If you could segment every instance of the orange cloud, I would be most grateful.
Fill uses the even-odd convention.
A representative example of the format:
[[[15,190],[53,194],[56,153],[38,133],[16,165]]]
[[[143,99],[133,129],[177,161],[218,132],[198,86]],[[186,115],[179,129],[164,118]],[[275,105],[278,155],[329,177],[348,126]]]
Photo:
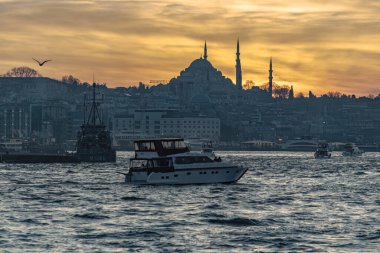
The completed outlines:
[[[207,1],[191,0],[180,1],[168,0],[157,1],[153,0],[118,1],[90,0],[85,1],[13,0],[0,0],[0,14],[2,18],[0,25],[0,48],[1,52],[0,73],[4,73],[10,68],[21,65],[33,66],[45,75],[59,79],[64,75],[71,74],[83,80],[92,80],[92,73],[96,74],[98,81],[105,82],[110,86],[125,86],[155,79],[169,79],[175,76],[193,60],[201,55],[203,42],[206,38],[209,48],[209,61],[234,81],[235,49],[236,38],[240,36],[243,79],[254,80],[258,85],[267,81],[269,57],[273,57],[275,81],[281,84],[293,84],[297,91],[306,92],[310,89],[318,93],[337,90],[343,92],[364,95],[371,93],[376,94],[380,92],[379,81],[380,65],[378,61],[380,52],[378,28],[380,24],[380,3],[376,0],[339,0],[335,1],[299,0],[288,2],[281,0],[235,0],[225,1],[211,0]],[[33,65],[32,57],[43,58],[53,58],[54,61],[42,68]]]

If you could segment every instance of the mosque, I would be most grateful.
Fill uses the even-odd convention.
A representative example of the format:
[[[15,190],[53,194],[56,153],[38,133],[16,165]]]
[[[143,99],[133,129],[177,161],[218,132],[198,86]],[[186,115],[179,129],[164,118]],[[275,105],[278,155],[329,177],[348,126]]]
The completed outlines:
[[[240,51],[239,40],[237,41],[236,58],[236,80],[235,85],[232,80],[222,74],[222,72],[215,68],[208,59],[206,41],[205,43],[203,56],[193,61],[187,68],[180,72],[180,75],[170,80],[168,84],[184,105],[197,104],[206,105],[211,103],[216,104],[223,104],[228,105],[235,104],[250,100],[252,97],[253,93],[256,93],[267,98],[268,96],[268,92],[266,91],[256,89],[256,92],[243,90],[242,83],[242,72],[240,60]],[[269,92],[272,90],[272,62],[270,62],[269,81]]]

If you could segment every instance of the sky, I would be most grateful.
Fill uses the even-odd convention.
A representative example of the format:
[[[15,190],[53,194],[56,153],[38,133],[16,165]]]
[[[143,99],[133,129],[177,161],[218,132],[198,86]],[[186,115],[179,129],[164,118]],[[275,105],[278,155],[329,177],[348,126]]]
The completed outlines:
[[[235,81],[235,61],[236,41],[239,36],[240,43],[243,83],[247,80],[253,80],[258,86],[267,82],[269,59],[273,57],[274,81],[280,85],[294,85],[295,93],[312,91],[317,94],[336,91],[348,94],[368,95],[380,93],[380,0],[374,0],[253,0],[159,0],[55,0],[0,0],[0,75],[14,67],[27,66],[34,68],[45,76],[58,79],[65,75],[72,75],[83,81],[92,82],[94,73],[96,82],[106,83],[110,87],[137,85],[140,81],[148,84],[150,80],[169,80],[177,75],[203,53],[203,43],[207,40],[209,61],[226,76]],[[31,58],[54,60],[40,68]]]

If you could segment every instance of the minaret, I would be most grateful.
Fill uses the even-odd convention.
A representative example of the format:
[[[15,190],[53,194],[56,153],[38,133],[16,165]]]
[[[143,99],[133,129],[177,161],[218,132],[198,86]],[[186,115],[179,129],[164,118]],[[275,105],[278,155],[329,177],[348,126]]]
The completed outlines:
[[[292,100],[293,98],[294,100],[294,94],[293,85],[291,85],[291,89],[290,89],[288,98]]]
[[[270,97],[272,97],[273,89],[273,75],[272,62],[272,58],[270,58],[269,74],[269,86],[268,90]]]
[[[207,60],[207,56],[208,58],[207,53],[207,45],[205,40],[204,49],[204,54],[203,59]]]
[[[239,90],[242,90],[242,73],[240,59],[240,53],[239,42],[239,38],[237,41],[236,64],[236,85]]]

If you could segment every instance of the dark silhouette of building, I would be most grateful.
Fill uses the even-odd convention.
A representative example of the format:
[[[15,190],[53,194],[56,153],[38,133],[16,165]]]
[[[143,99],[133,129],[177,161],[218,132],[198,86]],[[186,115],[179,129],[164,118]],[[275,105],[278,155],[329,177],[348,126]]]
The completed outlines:
[[[240,59],[240,53],[239,42],[239,38],[237,41],[236,64],[236,85],[239,90],[242,90],[242,73]]]
[[[291,85],[291,90],[290,88],[288,98],[290,99],[294,99],[294,94],[293,85]]]
[[[268,90],[270,97],[272,97],[273,89],[273,75],[272,62],[272,58],[270,58],[269,74],[269,86]]]

